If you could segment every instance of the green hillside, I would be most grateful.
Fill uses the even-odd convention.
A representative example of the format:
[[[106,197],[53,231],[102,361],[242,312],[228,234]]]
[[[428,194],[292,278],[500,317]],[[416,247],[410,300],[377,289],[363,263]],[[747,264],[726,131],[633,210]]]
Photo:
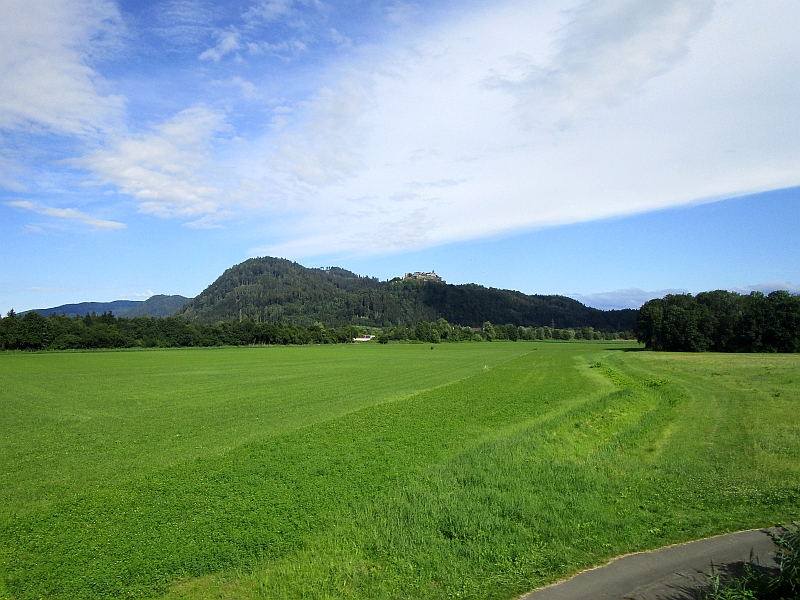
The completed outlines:
[[[634,310],[600,311],[563,296],[528,295],[514,291],[489,288],[473,284],[453,285],[398,278],[385,282],[369,277],[364,277],[340,268],[312,269],[284,259],[264,257],[250,259],[227,270],[212,284],[178,312],[191,320],[210,323],[223,321],[251,319],[257,322],[285,322],[306,326],[319,321],[333,327],[349,324],[374,326],[413,325],[420,321],[434,321],[440,318],[465,326],[481,326],[485,321],[522,326],[551,326],[562,328],[591,326],[596,329],[631,330],[635,326],[636,314]]]
[[[189,298],[179,295],[163,295],[162,294],[152,296],[145,301],[132,308],[118,315],[118,316],[123,317],[149,316],[154,317],[167,317],[174,313],[189,301]]]

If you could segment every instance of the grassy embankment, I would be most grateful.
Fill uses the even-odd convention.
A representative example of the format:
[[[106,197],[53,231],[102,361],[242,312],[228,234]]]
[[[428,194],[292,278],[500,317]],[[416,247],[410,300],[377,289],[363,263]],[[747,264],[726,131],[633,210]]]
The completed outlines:
[[[617,343],[496,343],[429,346],[266,348],[1,356],[0,521],[0,596],[85,598],[130,596],[207,597],[510,597],[621,553],[798,517],[800,504],[800,355],[694,355],[623,352]]]

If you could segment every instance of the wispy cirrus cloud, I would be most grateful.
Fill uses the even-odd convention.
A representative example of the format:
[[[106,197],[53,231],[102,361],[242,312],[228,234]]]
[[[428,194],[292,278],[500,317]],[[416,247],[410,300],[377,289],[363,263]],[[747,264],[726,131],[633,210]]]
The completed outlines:
[[[692,293],[687,289],[665,289],[650,291],[646,291],[636,288],[632,288],[585,295],[577,294],[568,294],[568,296],[588,306],[602,310],[623,309],[627,308],[638,309],[649,300],[663,297],[669,294],[683,294]],[[795,294],[800,294],[800,286],[787,281],[777,280],[750,285],[736,287],[729,290],[729,291],[745,294],[755,291],[762,292],[767,294],[777,290],[783,290]]]
[[[754,291],[762,292],[767,294],[774,291],[780,290],[787,291],[793,294],[800,294],[800,285],[795,284],[787,281],[779,280],[774,280],[757,284],[742,286],[734,288],[730,291],[733,291],[744,294],[748,294]]]
[[[385,15],[389,22],[396,24],[405,24],[412,20],[415,15],[419,13],[420,7],[415,3],[397,0],[387,3],[384,9]]]
[[[225,56],[242,48],[241,37],[241,33],[234,28],[219,32],[217,45],[203,52],[199,56],[199,60],[211,60],[217,63]]]
[[[134,292],[129,293],[131,294],[120,294],[120,297],[125,297],[132,296],[138,298],[148,298],[154,295],[154,292],[149,289],[145,292],[140,293]]]
[[[225,190],[213,181],[216,169],[212,156],[214,142],[220,134],[228,129],[223,112],[203,107],[195,107],[181,112],[171,119],[155,126],[147,133],[112,137],[105,146],[72,161],[74,165],[89,170],[99,184],[112,186],[137,200],[142,212],[163,217],[196,217],[217,212],[223,203]]]
[[[252,4],[241,16],[241,22],[232,24],[225,29],[217,30],[217,44],[199,54],[199,60],[210,60],[218,64],[226,55],[235,54],[237,61],[243,59],[236,51],[245,50],[249,56],[269,55],[287,60],[291,60],[308,51],[308,45],[316,39],[316,33],[312,32],[307,21],[309,17],[321,11],[324,6],[321,2],[303,3],[305,12],[301,13],[294,0],[265,0]],[[267,31],[269,27],[279,23],[295,32],[288,36],[282,31]]]
[[[0,6],[0,129],[75,136],[93,137],[121,126],[125,103],[124,97],[105,92],[106,82],[91,65],[92,56],[110,44],[123,27],[117,8],[113,3],[105,0],[43,0],[33,3],[22,0],[5,0]]]
[[[213,4],[205,0],[172,0],[157,4],[154,8],[154,23],[149,27],[150,31],[165,41],[168,49],[172,51],[193,51],[203,46],[213,35],[215,31],[215,12]]]
[[[107,220],[99,219],[88,214],[71,208],[59,208],[42,206],[38,204],[28,201],[15,201],[6,203],[7,206],[24,209],[38,214],[55,218],[79,222],[92,228],[98,230],[113,230],[126,228],[126,224],[120,222]],[[34,227],[30,230],[41,234],[42,230],[38,227]]]
[[[588,306],[602,310],[631,309],[638,309],[649,300],[657,298],[662,298],[668,294],[684,294],[690,291],[686,289],[666,289],[651,291],[646,291],[636,288],[631,288],[586,295],[576,294],[568,294],[568,296]]]
[[[179,69],[209,83],[140,115],[126,113],[124,101],[92,65],[93,41],[122,27],[116,7],[106,0],[42,0],[50,10],[39,13],[21,0],[11,0],[0,7],[0,16],[16,20],[0,43],[16,60],[0,54],[0,66],[8,65],[0,98],[0,129],[13,132],[40,130],[79,139],[69,160],[58,161],[84,178],[134,199],[142,213],[181,220],[190,228],[217,228],[227,219],[264,223],[280,212],[282,227],[272,229],[260,251],[300,257],[324,253],[393,252],[527,229],[621,215],[800,184],[800,124],[792,111],[800,97],[800,80],[785,75],[800,70],[800,52],[792,41],[800,23],[800,7],[789,0],[776,0],[759,8],[743,0],[663,0],[554,0],[475,3],[417,27],[398,26],[373,45],[339,32],[334,17],[350,14],[341,6],[309,0],[262,0],[244,9],[209,0],[176,0],[158,5],[160,28],[165,36],[173,24],[175,40],[200,38]],[[420,4],[377,2],[369,7],[375,20],[405,22],[428,10]],[[325,45],[353,50],[313,65],[314,52]],[[296,74],[285,64],[302,55],[304,67]],[[39,63],[47,84],[36,85]],[[277,71],[292,81],[282,88]]]
[[[299,128],[288,131],[276,140],[278,150],[272,159],[272,165],[279,172],[288,172],[298,183],[322,186],[341,181],[355,174],[358,168],[364,165],[363,157],[356,154],[366,132],[364,123],[360,122],[360,118],[375,100],[370,78],[363,79],[358,73],[351,73],[336,89],[322,88],[311,101],[306,104],[306,117]]]
[[[517,53],[510,58],[507,69],[487,78],[487,84],[502,86],[517,96],[520,108],[529,119],[541,124],[564,127],[585,115],[598,105],[614,104],[639,91],[651,79],[670,70],[689,55],[689,41],[710,18],[715,4],[714,0],[670,0],[662,2],[642,2],[638,0],[593,0],[571,11],[572,18],[562,29],[554,56],[548,60]]]
[[[800,20],[800,7],[787,0],[757,7],[744,1],[676,0],[654,3],[641,0],[552,1],[533,4],[514,1],[491,6],[404,38],[351,66],[335,85],[328,85],[305,105],[293,105],[292,121],[285,123],[269,163],[283,178],[286,193],[300,209],[287,241],[258,248],[261,252],[305,256],[337,252],[390,252],[532,228],[584,221],[800,185],[800,129],[790,107],[800,98],[800,83],[785,74],[800,66],[800,50],[792,41]],[[448,188],[430,185],[442,179],[459,183]]]
[[[243,18],[249,22],[260,22],[269,23],[289,16],[294,13],[293,5],[295,4],[294,0],[262,0],[255,3],[244,13]]]
[[[244,99],[249,101],[262,99],[263,97],[258,91],[255,85],[251,82],[239,76],[235,76],[230,80],[230,84],[239,88]]]
[[[268,54],[286,60],[291,60],[309,51],[306,42],[296,38],[291,38],[274,43],[265,41],[252,42],[248,42],[247,47],[249,55],[256,56],[263,54]]]

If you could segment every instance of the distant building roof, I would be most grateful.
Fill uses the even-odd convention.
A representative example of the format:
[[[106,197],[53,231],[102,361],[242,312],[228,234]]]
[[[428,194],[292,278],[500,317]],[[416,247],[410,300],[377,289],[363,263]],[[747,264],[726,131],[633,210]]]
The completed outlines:
[[[422,281],[430,281],[442,283],[445,283],[443,279],[435,273],[435,270],[430,272],[422,272],[406,273],[404,278],[408,279],[413,278]]]

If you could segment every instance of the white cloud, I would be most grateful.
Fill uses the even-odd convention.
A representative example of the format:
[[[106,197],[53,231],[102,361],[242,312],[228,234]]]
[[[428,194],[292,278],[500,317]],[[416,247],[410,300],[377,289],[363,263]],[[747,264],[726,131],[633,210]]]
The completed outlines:
[[[224,221],[232,218],[236,215],[231,211],[222,210],[211,214],[207,214],[195,220],[184,223],[184,226],[193,229],[220,229],[224,227],[222,223]]]
[[[146,292],[140,293],[133,292],[129,295],[134,297],[141,298],[148,298],[154,295],[154,293],[152,290],[148,289]],[[121,294],[120,293],[120,297],[126,297]]]
[[[569,294],[568,296],[588,306],[604,310],[624,309],[628,308],[637,309],[641,307],[646,301],[657,298],[662,298],[668,294],[684,294],[690,292],[685,289],[665,289],[653,291],[646,291],[636,288],[633,288],[586,295],[576,294]]]
[[[291,60],[309,51],[305,42],[295,38],[273,43],[264,41],[254,42],[249,42],[247,46],[249,54],[254,55],[268,54],[286,60]]]
[[[122,229],[126,227],[125,223],[100,219],[74,209],[68,208],[43,207],[30,201],[15,201],[13,202],[7,202],[6,205],[31,211],[46,216],[62,219],[78,221],[95,229],[107,230]],[[25,231],[42,233],[41,228],[34,226],[28,226]]]
[[[787,291],[793,294],[800,294],[800,285],[794,284],[790,282],[779,280],[774,280],[757,284],[738,287],[731,290],[742,294],[748,294],[753,291],[758,291],[767,294],[774,291],[779,290]]]
[[[546,0],[495,5],[387,48],[382,55],[366,57],[304,107],[294,106],[293,120],[285,123],[270,162],[287,206],[295,207],[299,216],[285,243],[257,250],[300,257],[334,252],[382,252],[409,249],[523,229],[609,217],[800,184],[800,123],[794,111],[800,100],[800,47],[794,41],[800,26],[800,4],[786,0],[755,4],[744,0],[648,2],[644,0],[572,1]],[[440,181],[457,182],[449,186],[435,186]]]
[[[292,75],[285,90],[248,64],[247,75],[264,86],[259,89],[242,74],[230,73],[223,80],[240,89],[245,100],[261,101],[263,138],[254,140],[253,103],[248,114],[230,109],[230,121],[248,123],[248,131],[232,132],[222,111],[198,106],[178,113],[173,119],[131,132],[125,124],[124,99],[105,93],[109,85],[91,65],[96,45],[123,27],[116,8],[109,0],[7,0],[0,5],[0,127],[12,133],[38,131],[77,136],[87,153],[66,163],[89,171],[93,180],[135,198],[142,212],[188,220],[187,227],[208,228],[248,211],[252,223],[281,217],[280,242],[257,251],[299,257],[325,253],[402,251],[500,233],[627,214],[800,184],[800,123],[795,114],[800,98],[800,48],[794,41],[800,25],[800,4],[785,0],[756,4],[741,0],[551,0],[498,2],[424,28],[398,28],[395,39],[381,47],[354,49],[329,71]],[[217,64],[230,55],[268,53],[290,60],[314,47],[313,29],[337,44],[351,43],[325,21],[326,6],[312,0],[259,1],[236,27],[216,31],[217,43],[199,56]],[[203,0],[175,0],[164,6],[158,27],[176,26],[175,38],[211,35],[215,15]],[[21,159],[4,150],[0,156],[5,186],[27,179],[9,171]],[[267,41],[255,37],[259,31],[293,29],[288,39]],[[401,21],[418,8],[399,1],[388,10]],[[320,87],[305,103],[293,99],[312,79]],[[280,99],[265,101],[260,91],[268,90]],[[49,216],[80,220],[76,213]]]
[[[231,79],[232,84],[240,88],[242,95],[245,100],[256,100],[261,98],[261,96],[258,92],[256,86],[251,82],[246,80],[239,76],[236,76]]]
[[[9,206],[26,209],[31,211],[36,210],[36,205],[29,201],[15,201],[13,202],[7,202],[6,205]]]
[[[419,9],[417,4],[398,0],[387,5],[384,9],[388,21],[394,24],[405,24],[411,21],[414,16],[418,13]]]
[[[325,18],[331,11],[330,5],[322,0],[260,0],[254,4],[242,15],[247,27],[253,29],[263,25],[278,22],[299,30],[310,30],[310,21],[315,21],[320,18]]]
[[[118,127],[124,106],[124,98],[102,92],[107,84],[90,65],[91,56],[102,49],[121,27],[119,14],[114,4],[105,0],[4,0],[0,6],[0,129],[20,130],[68,135],[93,136],[110,128]]]
[[[350,40],[334,29],[325,30],[327,19],[331,12],[331,6],[320,0],[263,0],[256,3],[242,15],[243,23],[242,30],[246,38],[248,54],[255,56],[262,55],[269,55],[285,61],[291,61],[309,53],[310,48],[326,41],[334,43],[341,49],[350,48]],[[287,28],[292,31],[288,36],[281,32]]]
[[[510,71],[506,74],[498,73],[488,78],[487,83],[505,87],[518,96],[520,106],[532,121],[564,127],[598,104],[612,104],[622,101],[625,96],[636,93],[653,77],[666,72],[689,54],[688,41],[711,16],[715,0],[670,0],[659,2],[644,2],[640,0],[592,0],[573,11],[574,18],[565,26],[554,57],[541,67],[533,57],[517,54],[509,60]]]
[[[5,139],[0,134],[0,187],[19,192],[23,192],[27,191],[26,186],[18,180],[24,175],[25,171],[21,164],[20,158],[17,152],[3,147],[5,143]]]
[[[287,172],[298,182],[317,186],[335,183],[355,173],[358,167],[362,165],[362,158],[356,154],[356,148],[363,139],[364,125],[358,121],[374,100],[369,80],[362,80],[358,74],[353,73],[335,90],[323,88],[308,105],[308,115],[301,129],[288,132],[277,140],[280,150],[272,163],[278,170]]]
[[[273,22],[292,14],[293,10],[293,0],[263,0],[253,5],[243,16],[246,20],[251,21]]]
[[[237,30],[232,28],[226,31],[220,32],[218,36],[218,42],[216,46],[205,51],[198,56],[202,60],[211,60],[217,63],[226,55],[242,48],[241,39],[241,35]]]
[[[334,28],[331,28],[328,33],[328,38],[331,42],[335,44],[341,49],[348,48],[352,48],[353,44],[352,40],[348,37],[344,35]]]
[[[223,202],[224,190],[212,181],[216,171],[211,154],[213,145],[220,133],[228,129],[223,113],[203,107],[195,107],[181,112],[172,119],[156,126],[148,133],[120,136],[110,139],[104,148],[94,150],[72,163],[90,170],[99,183],[112,185],[139,201],[141,211],[163,217],[199,216],[217,211]]]
[[[666,289],[651,291],[646,291],[636,288],[632,288],[585,295],[579,294],[568,294],[568,296],[588,306],[603,310],[622,309],[628,308],[639,309],[646,301],[657,298],[662,298],[669,294],[682,294],[693,293],[686,289]],[[800,294],[800,286],[786,281],[771,281],[763,283],[733,288],[730,291],[748,295],[751,291],[758,291],[766,294],[778,290],[784,290],[794,294]]]
[[[214,13],[205,0],[172,0],[155,5],[155,23],[151,30],[170,44],[174,49],[191,50],[201,45],[210,35],[213,31]]]
[[[242,98],[247,101],[263,100],[263,96],[259,92],[255,84],[248,80],[240,76],[235,76],[227,80],[216,80],[212,81],[212,85],[238,88]]]

